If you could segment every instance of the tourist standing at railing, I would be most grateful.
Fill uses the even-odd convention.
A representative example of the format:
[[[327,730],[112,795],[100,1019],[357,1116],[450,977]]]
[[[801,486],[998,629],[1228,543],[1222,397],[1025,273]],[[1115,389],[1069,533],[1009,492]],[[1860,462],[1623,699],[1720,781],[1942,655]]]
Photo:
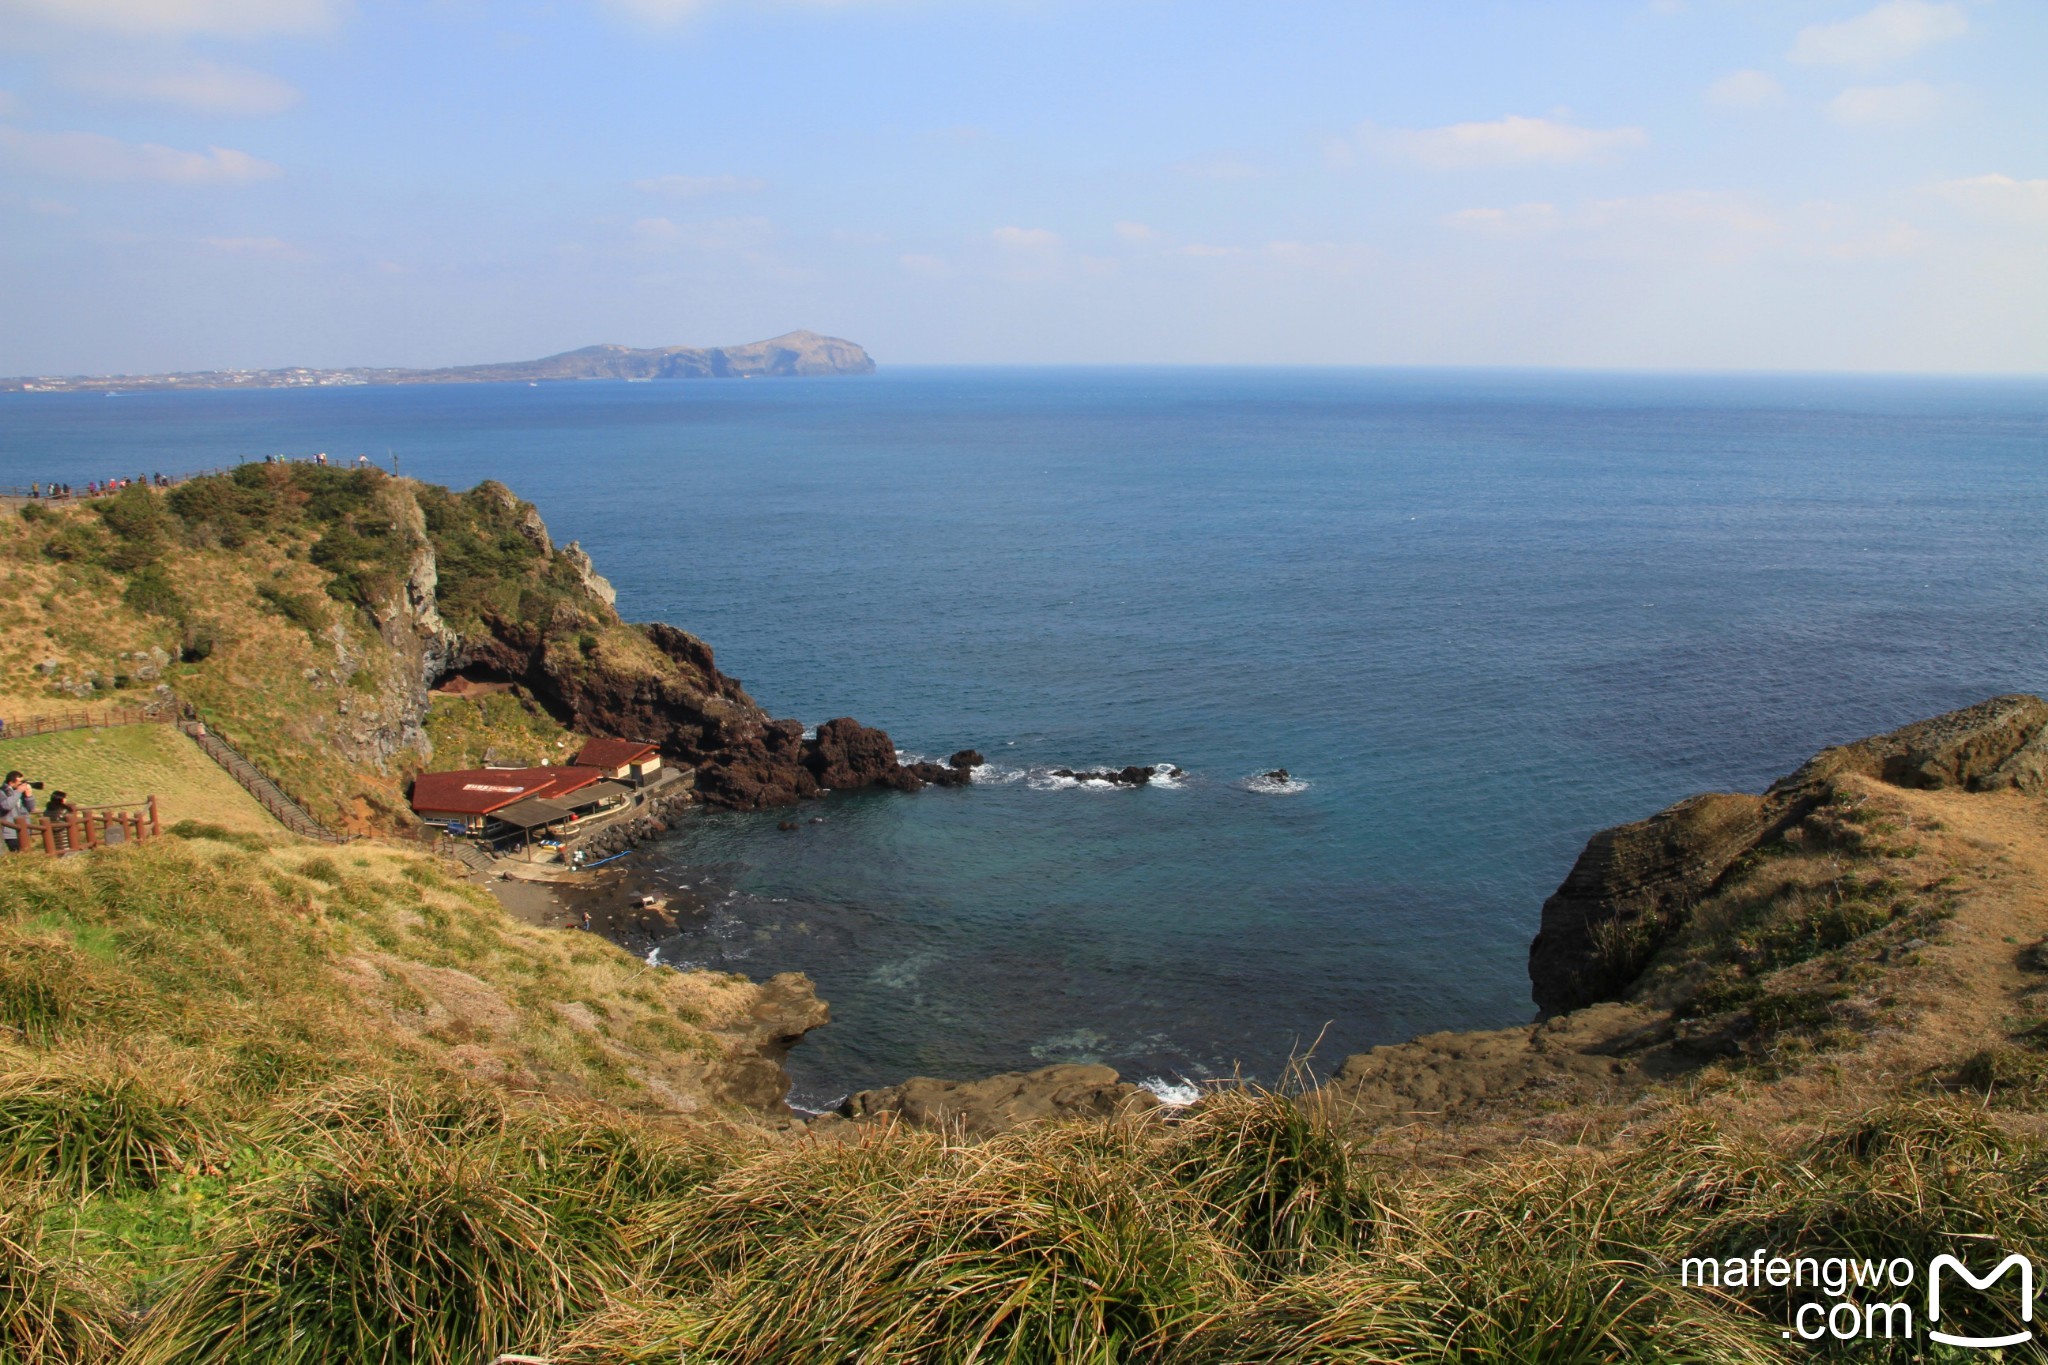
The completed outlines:
[[[10,770],[0,785],[0,839],[4,839],[7,852],[19,852],[23,825],[33,810],[33,801],[28,784],[20,770]]]
[[[67,792],[60,790],[51,794],[44,808],[44,820],[51,828],[51,836],[59,852],[68,852],[72,849],[70,822],[77,814],[78,808],[69,800]]]

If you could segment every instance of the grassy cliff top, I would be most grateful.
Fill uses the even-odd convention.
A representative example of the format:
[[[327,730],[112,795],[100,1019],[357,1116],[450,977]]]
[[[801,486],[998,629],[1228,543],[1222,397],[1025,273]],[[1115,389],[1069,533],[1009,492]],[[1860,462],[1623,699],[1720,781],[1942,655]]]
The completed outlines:
[[[453,663],[467,642],[512,637],[591,667],[649,674],[674,667],[610,609],[608,590],[579,552],[556,550],[534,509],[494,483],[462,494],[383,473],[295,464],[252,464],[162,491],[136,487],[84,504],[28,506],[20,516],[0,517],[0,714],[18,717],[104,703],[143,704],[175,692],[331,826],[367,832],[406,826],[404,785],[432,756],[427,683]],[[529,697],[525,720],[474,717],[451,707],[441,729],[472,733],[487,748],[492,727],[574,742],[562,725]]]
[[[779,1127],[746,1121],[731,1100],[758,1093],[775,1046],[822,1015],[790,1016],[800,986],[652,969],[592,936],[523,925],[419,851],[370,839],[334,849],[278,834],[206,784],[181,736],[157,728],[7,742],[94,797],[145,783],[209,809],[162,842],[64,858],[0,857],[0,1362],[480,1361],[508,1351],[583,1365],[1006,1361],[1234,1365],[1336,1362],[1946,1360],[1922,1342],[1811,1346],[1785,1336],[1798,1297],[1772,1284],[1684,1285],[1679,1262],[1769,1254],[1983,1261],[1987,1247],[2048,1257],[2048,805],[2035,780],[1994,791],[1942,780],[1916,748],[1902,768],[1828,766],[1713,880],[1597,938],[1626,989],[1541,1025],[1416,1039],[1352,1059],[1321,1087],[1224,1088],[1191,1111],[1037,1125],[984,1140],[884,1123]],[[467,640],[664,687],[713,683],[618,620],[584,560],[552,547],[531,508],[491,484],[461,495],[360,472],[254,465],[165,494],[141,491],[0,525],[0,674],[16,706],[51,710],[87,695],[143,698],[168,683],[333,818],[376,829],[426,746],[559,749],[571,736],[530,694],[428,703],[424,683]],[[2015,1302],[1987,1297],[1945,1303],[1945,1324],[1990,1334],[2023,1328]]]

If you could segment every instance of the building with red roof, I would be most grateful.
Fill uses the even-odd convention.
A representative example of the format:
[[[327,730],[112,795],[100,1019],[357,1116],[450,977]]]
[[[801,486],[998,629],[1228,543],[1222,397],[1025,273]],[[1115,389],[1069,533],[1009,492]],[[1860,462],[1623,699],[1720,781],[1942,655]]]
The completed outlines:
[[[605,769],[574,764],[536,768],[462,770],[422,773],[414,781],[410,804],[421,819],[446,824],[452,832],[484,834],[492,821],[521,828],[533,828],[525,819],[504,819],[525,802],[538,803],[527,812],[565,818],[600,797],[593,791],[579,801],[578,796],[608,778]]]
[[[658,746],[650,742],[605,738],[590,739],[571,761],[576,765],[599,769],[615,780],[644,786],[663,765]]]

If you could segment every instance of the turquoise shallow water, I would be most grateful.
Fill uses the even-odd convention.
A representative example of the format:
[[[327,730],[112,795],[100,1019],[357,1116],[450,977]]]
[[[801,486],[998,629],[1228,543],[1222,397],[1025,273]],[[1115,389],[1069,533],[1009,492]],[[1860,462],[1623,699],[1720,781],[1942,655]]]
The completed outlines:
[[[2048,687],[2048,384],[1986,381],[1680,378],[1435,372],[888,370],[862,380],[477,387],[101,397],[0,395],[0,482],[202,467],[253,454],[397,450],[405,472],[461,485],[496,476],[539,503],[558,539],[580,538],[619,587],[622,611],[694,629],[769,708],[813,722],[846,713],[889,729],[906,751],[939,757],[971,744],[993,759],[992,781],[965,792],[833,798],[785,833],[770,816],[706,815],[640,855],[650,873],[704,896],[710,907],[665,954],[752,973],[809,970],[837,1016],[794,1055],[802,1100],[887,1080],[1098,1057],[1142,1077],[1273,1070],[1319,1037],[1326,1058],[1425,1029],[1505,1024],[1530,1014],[1523,962],[1538,907],[1590,832],[1706,787],[1758,787],[1819,747],[2004,691]],[[1173,789],[1096,791],[1053,781],[1051,766],[1162,762],[1188,770]],[[1301,780],[1280,792],[1247,780],[1277,766]]]

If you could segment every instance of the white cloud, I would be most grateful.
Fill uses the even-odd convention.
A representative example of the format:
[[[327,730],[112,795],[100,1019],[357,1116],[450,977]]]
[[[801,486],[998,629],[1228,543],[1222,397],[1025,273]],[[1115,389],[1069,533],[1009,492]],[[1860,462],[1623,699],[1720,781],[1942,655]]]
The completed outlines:
[[[599,7],[641,24],[657,27],[672,27],[731,0],[595,0]],[[815,9],[851,7],[862,0],[791,0],[796,4]]]
[[[630,184],[639,191],[680,199],[688,199],[724,194],[746,194],[757,193],[765,189],[767,182],[762,179],[730,175],[694,176],[672,174],[633,180]]]
[[[1829,119],[1845,127],[1897,128],[1911,126],[1926,121],[1940,108],[1941,99],[1935,88],[1920,80],[1910,80],[1893,85],[1849,87],[1833,98],[1826,107]]]
[[[1368,124],[1360,128],[1360,140],[1384,153],[1439,168],[1453,168],[1522,164],[1566,164],[1596,160],[1648,143],[1647,133],[1637,127],[1587,128],[1547,118],[1511,115],[1491,122],[1468,122],[1428,129],[1387,129]]]
[[[274,236],[246,236],[240,237],[208,236],[198,239],[201,246],[224,255],[292,261],[308,261],[312,255],[301,248]]]
[[[1115,233],[1122,241],[1137,244],[1147,243],[1159,240],[1164,236],[1158,230],[1140,222],[1130,221],[1119,221],[1112,226]]]
[[[1845,261],[1867,261],[1895,259],[1916,254],[1928,244],[1928,235],[1905,221],[1892,221],[1870,232],[1825,243],[1820,252],[1830,259]]]
[[[652,250],[691,250],[709,252],[753,251],[764,245],[774,232],[774,223],[763,217],[734,217],[680,223],[665,217],[643,217],[629,225],[629,234],[640,247]]]
[[[1759,70],[1748,69],[1732,72],[1718,79],[1707,88],[1706,97],[1711,104],[1727,108],[1759,108],[1778,102],[1783,96],[1782,87],[1776,79]]]
[[[1874,67],[1908,57],[1933,43],[1961,35],[1969,29],[1969,21],[1960,3],[1933,3],[1929,0],[1886,0],[1869,11],[1843,22],[1809,25],[1798,32],[1790,56],[1796,63]]]
[[[1562,218],[1555,205],[1545,202],[1529,202],[1507,208],[1489,207],[1467,208],[1447,215],[1443,220],[1446,225],[1460,230],[1496,235],[1516,235],[1551,230],[1560,225]]]
[[[168,105],[213,114],[260,115],[280,112],[298,103],[301,93],[290,83],[256,70],[194,58],[164,66],[131,62],[61,68],[55,75],[59,85],[108,100]]]
[[[1451,213],[1441,220],[1445,226],[1466,235],[1499,239],[1554,237],[1578,244],[1574,249],[1605,256],[1654,257],[1711,257],[1750,252],[1780,230],[1778,219],[1748,196],[1724,191],[1691,190],[1590,201],[1568,212],[1548,202],[1530,202],[1507,207],[1474,207]]]
[[[29,201],[29,207],[33,212],[48,216],[75,216],[79,211],[77,207],[65,201],[46,198],[34,198]]]
[[[1057,248],[1062,241],[1058,235],[1047,229],[1006,226],[992,231],[991,238],[997,246],[1010,251],[1043,252]]]
[[[701,0],[600,0],[602,7],[640,22],[657,26],[677,23],[693,15],[705,6]]]
[[[951,264],[940,257],[919,253],[911,253],[898,256],[898,263],[908,273],[925,279],[943,279],[951,277],[955,272]]]
[[[1722,191],[1692,190],[1613,198],[1592,203],[1584,212],[1581,219],[1591,227],[1648,227],[1661,231],[1696,231],[1753,236],[1775,232],[1780,226],[1774,216],[1747,195]]]
[[[1936,187],[1936,192],[1953,203],[1984,217],[2023,224],[2048,225],[2048,178],[2024,180],[1996,173],[1981,176],[1950,180]]]
[[[1245,160],[1232,156],[1221,155],[1178,162],[1171,168],[1178,173],[1194,178],[1228,182],[1262,178],[1266,173],[1263,169]]]
[[[301,34],[325,31],[343,14],[346,0],[0,0],[0,24],[18,20],[137,36],[211,35],[244,38],[273,34]]]
[[[148,182],[187,185],[246,183],[281,176],[282,168],[241,151],[212,146],[200,153],[152,143],[130,143],[88,132],[39,132],[0,126],[0,161],[21,172],[62,179],[93,181]]]

